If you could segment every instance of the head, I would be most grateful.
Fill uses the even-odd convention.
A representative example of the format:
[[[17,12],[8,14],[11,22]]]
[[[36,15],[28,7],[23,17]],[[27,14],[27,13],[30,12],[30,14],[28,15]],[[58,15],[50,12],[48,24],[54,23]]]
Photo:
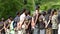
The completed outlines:
[[[30,15],[31,14],[30,11],[27,11],[27,15]]]
[[[3,19],[2,17],[1,21],[5,21],[4,17]]]
[[[57,15],[57,10],[55,8],[52,13],[54,14],[52,15]]]
[[[39,7],[40,9],[39,5],[36,9],[36,13],[39,13]]]
[[[47,14],[44,10],[43,12],[43,16],[45,16]]]
[[[8,17],[8,21],[10,24],[12,20],[13,20],[11,16]]]
[[[17,12],[17,16],[20,16],[20,12]]]
[[[52,10],[53,9],[49,9],[47,13],[47,14],[51,14]]]
[[[36,14],[40,13],[39,12],[38,8],[37,10],[36,8]]]
[[[27,10],[25,9],[23,9],[22,13],[26,13],[24,14],[27,15]]]
[[[11,16],[9,16],[8,19],[10,19],[12,21],[13,20]]]

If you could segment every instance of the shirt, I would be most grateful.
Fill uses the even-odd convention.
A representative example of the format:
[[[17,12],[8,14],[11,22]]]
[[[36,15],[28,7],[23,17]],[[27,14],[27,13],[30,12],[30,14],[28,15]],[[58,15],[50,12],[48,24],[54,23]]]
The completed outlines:
[[[22,24],[25,19],[26,15],[23,13],[20,17],[20,23]]]
[[[16,16],[14,20],[15,22],[19,22],[20,21],[20,17],[18,16]]]
[[[10,25],[10,30],[14,29],[13,26],[13,22],[15,21],[12,21]]]
[[[45,25],[44,20],[45,20],[43,15],[40,16],[38,22],[39,20],[38,27],[38,28],[43,29],[45,28]]]
[[[52,29],[58,29],[58,24],[57,19],[57,15],[53,15],[52,18]]]

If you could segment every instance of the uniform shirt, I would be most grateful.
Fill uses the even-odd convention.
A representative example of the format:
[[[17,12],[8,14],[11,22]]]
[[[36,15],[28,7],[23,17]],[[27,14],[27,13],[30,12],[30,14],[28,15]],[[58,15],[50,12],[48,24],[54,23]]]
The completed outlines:
[[[20,17],[20,23],[22,24],[25,19],[26,15],[23,13]]]
[[[14,20],[15,22],[19,22],[20,21],[20,17],[18,16],[16,16]]]
[[[57,15],[53,15],[52,18],[52,29],[58,29],[58,24],[57,19]]]

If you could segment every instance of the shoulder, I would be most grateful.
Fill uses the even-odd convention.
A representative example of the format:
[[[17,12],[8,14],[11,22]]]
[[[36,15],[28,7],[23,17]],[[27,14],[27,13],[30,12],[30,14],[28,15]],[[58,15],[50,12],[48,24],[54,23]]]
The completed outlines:
[[[29,20],[31,20],[33,18],[30,16],[25,17]]]

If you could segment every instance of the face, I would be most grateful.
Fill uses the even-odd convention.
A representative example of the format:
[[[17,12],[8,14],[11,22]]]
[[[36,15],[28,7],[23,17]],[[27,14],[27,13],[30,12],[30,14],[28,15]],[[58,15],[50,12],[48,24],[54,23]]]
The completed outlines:
[[[9,20],[8,19],[9,23],[11,23],[12,19],[11,16]]]
[[[55,14],[56,15],[57,15],[57,11],[53,13]]]
[[[2,21],[4,21],[4,18],[2,18]]]
[[[11,20],[8,20],[9,23],[11,23]]]
[[[40,11],[36,10],[36,14],[40,13],[38,12]]]

